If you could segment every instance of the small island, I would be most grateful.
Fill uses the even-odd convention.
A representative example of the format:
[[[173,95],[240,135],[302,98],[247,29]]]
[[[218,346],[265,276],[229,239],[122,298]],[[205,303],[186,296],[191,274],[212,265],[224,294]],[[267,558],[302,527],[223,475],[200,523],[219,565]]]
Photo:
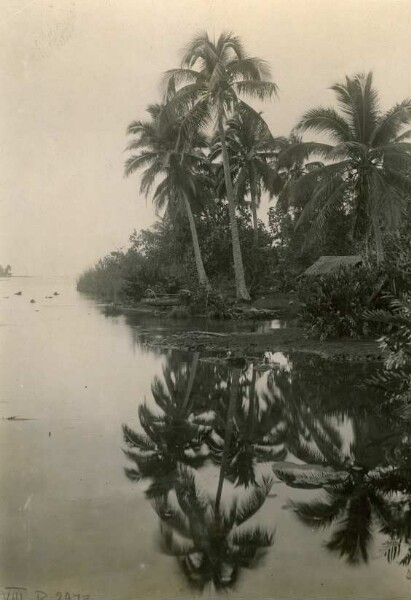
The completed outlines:
[[[1,264],[0,266],[0,277],[11,277],[12,275],[12,268],[10,265],[6,265],[6,267],[3,267]]]

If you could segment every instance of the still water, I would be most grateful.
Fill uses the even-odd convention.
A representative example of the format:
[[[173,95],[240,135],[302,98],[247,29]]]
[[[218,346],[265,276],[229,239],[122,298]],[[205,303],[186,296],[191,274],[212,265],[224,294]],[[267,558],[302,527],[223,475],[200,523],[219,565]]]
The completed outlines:
[[[78,294],[72,279],[13,278],[0,280],[1,428],[0,587],[22,586],[22,598],[166,598],[191,596],[262,598],[409,598],[409,499],[390,486],[390,459],[405,435],[394,420],[375,411],[376,391],[361,385],[373,370],[370,366],[330,365],[310,356],[270,355],[270,364],[230,368],[205,361],[198,354],[148,349],[146,339],[171,330],[218,329],[218,324],[158,321],[137,316],[105,316],[101,305]]]

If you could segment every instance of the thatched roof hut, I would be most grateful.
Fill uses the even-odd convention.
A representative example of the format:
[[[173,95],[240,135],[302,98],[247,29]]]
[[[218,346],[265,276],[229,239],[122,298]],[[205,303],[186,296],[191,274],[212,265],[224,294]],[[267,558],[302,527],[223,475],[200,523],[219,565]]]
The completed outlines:
[[[303,272],[301,276],[306,276],[310,277],[330,274],[336,272],[341,267],[354,267],[362,264],[363,260],[360,255],[353,255],[351,256],[322,256],[312,265],[305,271]]]

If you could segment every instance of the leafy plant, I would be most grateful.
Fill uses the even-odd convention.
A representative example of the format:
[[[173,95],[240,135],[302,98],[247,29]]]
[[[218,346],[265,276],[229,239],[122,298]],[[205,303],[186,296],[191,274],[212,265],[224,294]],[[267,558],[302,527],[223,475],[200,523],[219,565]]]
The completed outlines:
[[[322,340],[332,337],[359,337],[368,333],[370,328],[364,313],[367,307],[377,306],[380,296],[379,289],[384,278],[382,272],[363,265],[355,269],[342,267],[337,272],[317,277],[305,278],[301,280],[298,289],[299,297],[304,304],[300,317],[306,332],[309,336],[316,337]]]
[[[225,318],[229,316],[228,308],[223,296],[213,289],[209,289],[204,286],[199,286],[191,295],[188,300],[189,307],[191,314],[201,314],[216,318]]]
[[[390,328],[389,332],[380,338],[380,347],[386,356],[384,366],[384,370],[372,378],[369,382],[382,388],[386,393],[388,405],[392,408],[396,409],[399,416],[404,419],[411,422],[411,294],[407,293],[398,298],[390,298],[389,310],[378,310],[366,312],[366,319],[384,324]]]

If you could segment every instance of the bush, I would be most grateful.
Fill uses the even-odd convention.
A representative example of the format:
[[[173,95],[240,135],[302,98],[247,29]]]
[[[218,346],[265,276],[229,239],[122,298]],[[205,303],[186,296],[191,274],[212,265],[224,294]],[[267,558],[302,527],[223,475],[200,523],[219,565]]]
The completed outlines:
[[[225,300],[222,295],[217,292],[213,289],[208,289],[204,286],[200,286],[189,296],[188,303],[189,309],[192,314],[197,314],[206,315],[213,318],[229,318],[230,314]]]
[[[301,321],[308,336],[318,338],[322,340],[332,337],[359,337],[370,332],[370,326],[364,315],[365,309],[379,308],[383,306],[381,299],[381,293],[386,280],[385,274],[380,270],[364,266],[354,268],[341,267],[336,273],[316,277],[301,279],[298,288],[298,295],[303,304],[303,308],[300,315]]]
[[[175,319],[186,319],[190,317],[190,313],[187,307],[185,306],[174,306],[171,310],[169,314],[169,317]]]
[[[379,310],[369,311],[366,316],[370,320],[388,325],[389,331],[379,339],[380,346],[385,355],[384,367],[383,371],[376,375],[370,382],[386,392],[387,400],[387,406],[394,411],[397,416],[411,423],[411,294],[404,294],[397,298],[390,297],[389,310]]]

